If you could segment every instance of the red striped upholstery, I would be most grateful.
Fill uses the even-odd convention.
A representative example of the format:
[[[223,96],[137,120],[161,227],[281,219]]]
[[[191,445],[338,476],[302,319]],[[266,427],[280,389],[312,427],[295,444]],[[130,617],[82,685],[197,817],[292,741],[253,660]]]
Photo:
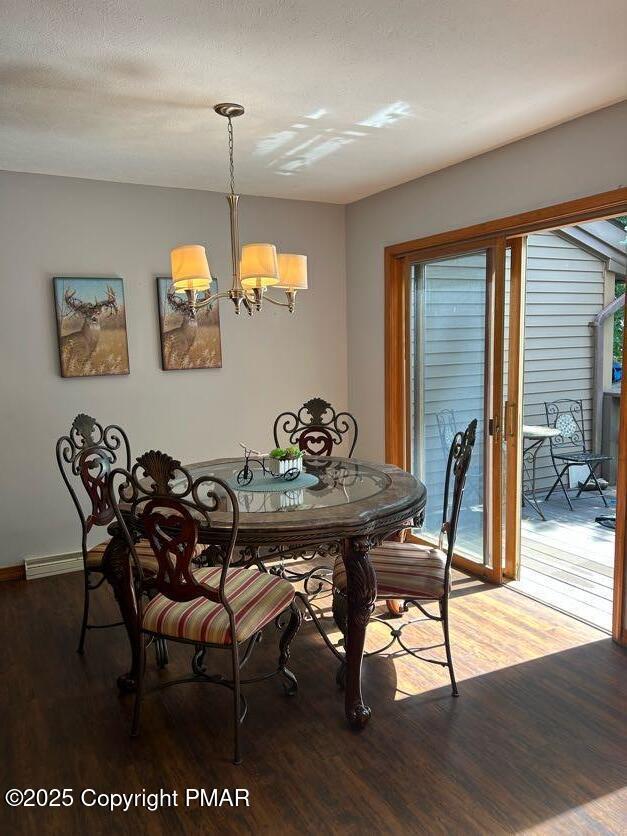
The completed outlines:
[[[370,551],[369,556],[377,577],[377,598],[413,598],[440,599],[445,593],[445,576],[446,554],[438,548],[409,543],[394,543],[390,542]],[[333,583],[341,591],[346,591],[346,572],[341,556],[336,559],[334,568]]]
[[[180,638],[199,643],[230,644],[232,640],[228,614],[222,603],[215,603],[201,597],[189,602],[175,602],[160,593],[150,600],[145,607],[142,626],[144,630],[173,638]],[[234,568],[228,570],[225,591],[236,620],[236,638],[238,642],[244,641],[262,628],[288,607],[294,599],[295,591],[290,582],[254,569]],[[219,585],[221,567],[197,569],[194,574],[199,582],[215,588]]]
[[[158,570],[158,565],[157,560],[149,543],[147,540],[142,540],[135,545],[137,555],[143,569],[149,572],[156,574]],[[87,560],[87,568],[93,571],[101,571],[104,552],[110,541],[108,540],[94,547],[88,551]],[[206,546],[199,544],[196,548],[197,555],[200,555]]]

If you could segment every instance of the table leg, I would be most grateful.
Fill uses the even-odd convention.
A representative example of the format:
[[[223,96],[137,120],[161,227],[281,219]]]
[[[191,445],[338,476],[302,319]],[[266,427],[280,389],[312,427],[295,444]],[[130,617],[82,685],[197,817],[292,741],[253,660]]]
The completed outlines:
[[[104,575],[112,588],[126,628],[131,650],[131,668],[129,672],[118,677],[117,684],[119,689],[126,693],[135,691],[140,660],[140,647],[141,635],[139,630],[137,602],[132,573],[130,551],[125,537],[120,533],[113,536],[104,553],[102,567]]]
[[[522,476],[521,495],[523,506],[525,503],[532,508],[545,522],[546,519],[540,507],[536,498],[536,470],[537,456],[544,442],[544,439],[537,439],[526,444],[523,439],[522,465]]]
[[[361,691],[361,672],[366,628],[373,609],[376,596],[376,577],[368,556],[368,552],[371,545],[367,539],[359,538],[345,541],[342,553],[347,575],[347,613],[346,658],[345,713],[350,726],[355,729],[363,729],[371,716],[371,709],[364,704]]]

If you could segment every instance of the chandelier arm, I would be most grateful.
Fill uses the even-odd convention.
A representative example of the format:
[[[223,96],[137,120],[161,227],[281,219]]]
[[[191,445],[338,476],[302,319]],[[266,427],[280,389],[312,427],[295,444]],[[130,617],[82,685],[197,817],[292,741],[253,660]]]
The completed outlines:
[[[231,294],[230,291],[221,291],[204,299],[200,302],[192,302],[193,307],[197,310],[201,309],[213,304],[215,302],[220,299],[227,298],[231,298]]]
[[[283,302],[272,297],[266,289],[263,299],[277,306],[288,308],[290,313],[294,313],[295,306],[296,290],[291,290],[287,289],[285,293],[287,297],[287,301]]]

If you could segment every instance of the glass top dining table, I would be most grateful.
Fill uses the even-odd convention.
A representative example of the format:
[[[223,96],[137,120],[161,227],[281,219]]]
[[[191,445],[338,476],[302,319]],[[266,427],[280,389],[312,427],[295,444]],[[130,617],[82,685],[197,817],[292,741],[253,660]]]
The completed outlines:
[[[235,492],[240,511],[236,545],[249,555],[251,567],[258,565],[259,550],[270,547],[292,550],[338,543],[347,574],[347,615],[345,653],[345,715],[351,727],[361,729],[367,724],[372,711],[364,703],[361,690],[361,669],[366,628],[376,597],[376,578],[367,554],[371,548],[403,529],[421,523],[426,503],[426,487],[411,474],[395,466],[337,457],[306,457],[303,461],[303,475],[293,482],[267,479],[257,462],[250,484],[238,485],[238,476],[244,465],[243,458],[227,458],[184,465],[193,478],[215,476],[225,481]],[[134,690],[138,661],[134,633],[137,621],[131,565],[127,544],[119,527],[113,526],[111,540],[103,558],[103,572],[112,587],[128,632],[132,659],[130,671],[117,679],[120,690]],[[231,515],[219,510],[211,515],[211,526],[199,526],[198,542],[220,546],[220,538],[228,539]]]
[[[248,484],[240,484],[237,479],[243,468],[242,458],[228,459],[188,466],[194,478],[212,476],[223,479],[236,492],[240,513],[292,513],[297,510],[304,511],[313,511],[347,505],[362,500],[373,499],[391,485],[391,477],[376,466],[355,460],[323,457],[303,459],[302,474],[293,479],[263,475],[261,460],[255,459],[250,462],[252,481]]]

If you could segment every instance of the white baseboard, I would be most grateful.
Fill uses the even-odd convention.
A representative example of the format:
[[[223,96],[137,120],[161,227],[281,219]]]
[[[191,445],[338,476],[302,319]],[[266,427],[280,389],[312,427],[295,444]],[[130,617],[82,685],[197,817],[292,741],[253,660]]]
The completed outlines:
[[[26,579],[29,580],[83,570],[83,560],[81,552],[66,554],[27,558],[24,561]]]

